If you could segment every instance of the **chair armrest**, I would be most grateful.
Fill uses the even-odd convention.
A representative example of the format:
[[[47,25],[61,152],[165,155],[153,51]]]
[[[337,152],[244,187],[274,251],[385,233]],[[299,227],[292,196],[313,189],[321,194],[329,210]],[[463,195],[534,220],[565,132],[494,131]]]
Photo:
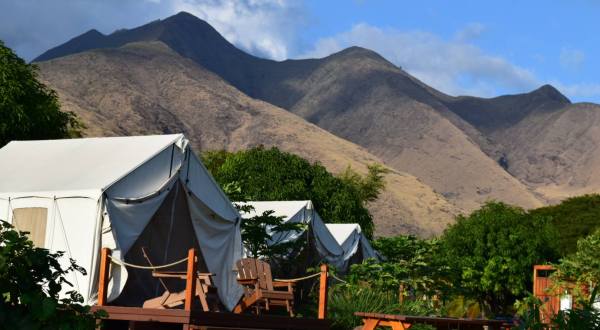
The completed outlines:
[[[248,279],[237,279],[238,283],[242,285],[256,285],[254,284],[258,283],[258,279],[250,278]]]
[[[282,287],[295,286],[297,282],[295,281],[276,280],[275,280],[273,282],[273,287]]]

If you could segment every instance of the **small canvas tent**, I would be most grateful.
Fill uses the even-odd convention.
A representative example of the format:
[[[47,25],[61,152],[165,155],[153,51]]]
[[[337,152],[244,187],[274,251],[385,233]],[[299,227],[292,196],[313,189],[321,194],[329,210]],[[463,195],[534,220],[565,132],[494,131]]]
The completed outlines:
[[[365,259],[372,258],[379,259],[379,255],[377,253],[372,247],[367,239],[362,232],[359,224],[355,223],[351,224],[326,224],[328,229],[342,248],[344,252],[343,261],[345,264],[342,268],[347,268],[349,264],[361,262]]]
[[[155,264],[165,264],[185,257],[187,249],[197,246],[200,250],[202,268],[216,274],[215,280],[222,303],[231,310],[242,294],[233,271],[235,261],[240,258],[242,252],[238,213],[190,148],[187,139],[181,134],[170,135],[35,141],[13,141],[0,150],[0,219],[9,221],[19,229],[31,232],[30,236],[36,245],[54,251],[63,251],[88,271],[88,275],[73,275],[71,282],[90,304],[96,299],[100,248],[105,247],[113,248],[113,256],[127,262],[147,265],[141,255],[140,248],[147,247]],[[155,295],[151,277],[148,273],[114,265],[109,286],[109,301],[116,299],[130,302]],[[125,292],[130,292],[130,299],[125,297]]]
[[[248,219],[257,215],[261,215],[267,211],[274,211],[272,215],[283,218],[286,222],[306,224],[311,234],[311,238],[315,249],[322,260],[331,264],[336,264],[344,252],[329,231],[315,209],[311,201],[253,201],[238,204],[243,205],[248,205],[253,208],[251,211],[242,213],[243,219]],[[303,231],[287,231],[289,232],[271,233],[272,237],[270,244],[275,244],[284,243],[297,240],[307,234]]]
[[[378,257],[362,233],[358,224],[343,224],[337,225],[325,224],[315,209],[311,201],[252,201],[239,204],[252,206],[254,210],[241,214],[245,220],[262,214],[266,211],[274,211],[273,215],[283,217],[285,221],[307,224],[310,232],[309,240],[312,239],[315,250],[321,260],[333,265],[340,271],[345,271],[351,261],[360,262],[363,258]],[[276,244],[297,240],[307,234],[303,232],[290,232],[276,233],[272,234],[271,244]]]

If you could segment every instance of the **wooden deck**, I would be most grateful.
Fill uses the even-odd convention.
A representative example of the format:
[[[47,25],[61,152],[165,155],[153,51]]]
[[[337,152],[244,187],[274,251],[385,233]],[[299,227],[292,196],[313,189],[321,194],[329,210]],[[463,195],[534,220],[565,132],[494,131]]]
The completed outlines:
[[[93,306],[91,310],[105,310],[109,316],[103,329],[188,329],[273,329],[280,330],[329,329],[330,324],[328,320],[296,318],[282,316],[241,314],[228,313],[206,312],[196,310],[188,311],[181,309],[148,309],[136,307],[108,306]]]

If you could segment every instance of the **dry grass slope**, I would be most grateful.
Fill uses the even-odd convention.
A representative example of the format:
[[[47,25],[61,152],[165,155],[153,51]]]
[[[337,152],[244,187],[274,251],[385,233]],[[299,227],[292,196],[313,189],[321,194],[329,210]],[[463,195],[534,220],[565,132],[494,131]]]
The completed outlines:
[[[76,112],[88,127],[86,134],[94,136],[148,134],[157,133],[184,132],[199,150],[221,149],[236,150],[258,145],[274,146],[324,164],[330,171],[339,172],[349,165],[361,172],[366,171],[366,164],[383,161],[361,147],[335,136],[291,113],[265,102],[252,99],[215,75],[177,54],[161,42],[134,43],[117,49],[94,50],[39,63],[42,77],[58,93],[64,109]],[[388,188],[380,200],[370,206],[375,218],[378,236],[402,233],[413,233],[423,236],[439,234],[460,210],[448,202],[428,186],[411,175],[393,169],[387,178]]]

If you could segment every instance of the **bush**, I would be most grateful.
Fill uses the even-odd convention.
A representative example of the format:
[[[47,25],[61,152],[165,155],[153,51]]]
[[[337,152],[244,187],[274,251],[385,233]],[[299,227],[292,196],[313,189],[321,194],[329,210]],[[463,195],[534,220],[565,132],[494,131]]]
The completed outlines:
[[[66,297],[60,299],[59,294],[64,286],[72,286],[65,277],[72,272],[79,272],[85,274],[85,270],[78,266],[71,259],[67,268],[63,268],[58,260],[63,256],[63,252],[51,253],[45,249],[34,247],[32,242],[21,232],[16,231],[10,224],[4,221],[0,221],[0,323],[4,329],[94,329],[96,325],[96,319],[104,315],[104,313],[90,313],[90,307],[82,305],[83,299],[81,295],[75,291],[68,292]]]
[[[340,285],[332,287],[330,292],[328,310],[328,318],[332,320],[332,329],[343,330],[353,329],[358,326],[362,325],[362,321],[360,317],[354,316],[354,312],[370,312],[396,314],[417,315],[432,315],[432,310],[425,302],[417,301],[408,302],[402,305],[398,304],[395,294],[389,292],[374,290],[367,287],[363,287],[351,285]],[[423,330],[434,329],[426,325],[414,325],[410,329]]]
[[[583,308],[581,309],[573,309],[559,312],[553,320],[554,329],[561,330],[600,329],[600,312],[591,308]]]

